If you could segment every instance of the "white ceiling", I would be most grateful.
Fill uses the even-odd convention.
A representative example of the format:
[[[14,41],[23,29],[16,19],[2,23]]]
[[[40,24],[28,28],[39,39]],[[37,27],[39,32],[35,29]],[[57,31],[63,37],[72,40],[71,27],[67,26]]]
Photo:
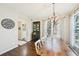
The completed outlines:
[[[23,14],[23,16],[29,17],[33,19],[35,18],[46,17],[53,15],[52,14],[52,10],[53,12],[52,7],[50,3],[8,3],[10,4],[5,4],[3,5],[8,6],[14,9],[18,12]],[[76,8],[77,3],[56,3],[55,5],[55,9],[56,15],[61,16],[59,15],[64,15],[69,12],[72,11],[75,6]]]

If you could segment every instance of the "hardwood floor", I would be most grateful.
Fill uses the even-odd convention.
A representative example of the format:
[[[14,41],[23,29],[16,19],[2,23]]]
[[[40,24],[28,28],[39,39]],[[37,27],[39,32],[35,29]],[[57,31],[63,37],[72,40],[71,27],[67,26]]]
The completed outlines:
[[[8,52],[1,55],[2,56],[38,56],[35,49],[35,46],[33,41],[31,41],[22,46],[20,46]]]

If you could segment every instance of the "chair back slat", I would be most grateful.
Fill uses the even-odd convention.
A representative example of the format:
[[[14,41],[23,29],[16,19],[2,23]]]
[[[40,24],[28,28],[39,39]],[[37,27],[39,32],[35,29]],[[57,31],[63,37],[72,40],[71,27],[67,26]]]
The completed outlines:
[[[35,46],[37,54],[42,55],[43,53],[43,48],[45,44],[44,40],[42,39],[40,40],[39,40],[35,42]]]

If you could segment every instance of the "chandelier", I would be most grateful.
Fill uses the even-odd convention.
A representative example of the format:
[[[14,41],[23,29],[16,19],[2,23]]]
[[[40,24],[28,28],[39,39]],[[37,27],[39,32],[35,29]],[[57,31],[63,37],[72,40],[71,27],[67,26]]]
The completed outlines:
[[[51,34],[56,34],[57,30],[56,32],[57,28],[56,24],[57,26],[57,20],[56,22],[57,18],[55,11],[55,3],[50,4],[52,5],[52,9],[53,11],[52,15],[53,15],[50,20],[51,20],[51,23],[53,23],[53,26],[51,25],[53,28],[53,33]]]

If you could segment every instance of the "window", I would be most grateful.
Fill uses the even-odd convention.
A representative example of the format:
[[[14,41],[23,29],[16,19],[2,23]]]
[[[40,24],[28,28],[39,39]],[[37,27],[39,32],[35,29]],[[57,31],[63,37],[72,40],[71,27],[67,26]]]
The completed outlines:
[[[78,14],[74,16],[75,22],[74,20],[75,24],[74,22],[74,26],[75,30],[74,28],[75,32],[74,34],[75,38],[75,45],[78,46],[79,46],[79,14]]]
[[[73,14],[70,21],[71,25],[70,30],[71,28],[70,32],[71,30],[70,34],[71,34],[70,46],[74,52],[78,55],[79,55],[79,13],[77,12],[74,16]]]

